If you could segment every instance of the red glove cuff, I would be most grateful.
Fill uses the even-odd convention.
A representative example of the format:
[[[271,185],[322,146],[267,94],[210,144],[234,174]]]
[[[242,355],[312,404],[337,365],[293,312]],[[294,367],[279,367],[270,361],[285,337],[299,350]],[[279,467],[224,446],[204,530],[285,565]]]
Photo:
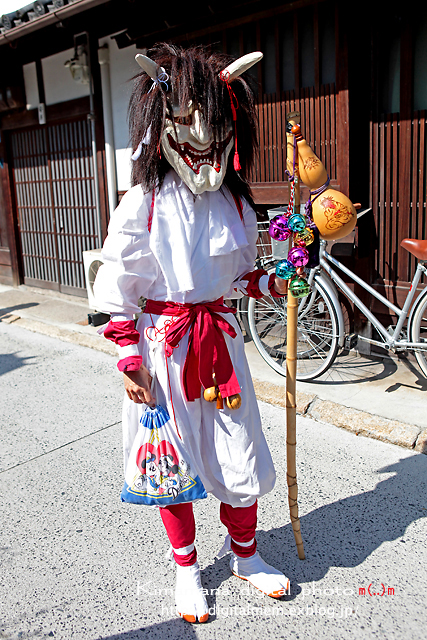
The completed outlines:
[[[110,321],[109,323],[104,331],[104,337],[122,347],[132,344],[139,344],[140,334],[135,328],[135,324],[133,320],[129,320],[127,321],[122,321],[116,322]]]
[[[241,280],[244,280],[248,282],[246,286],[247,295],[256,299],[262,298],[264,295],[259,288],[259,281],[262,276],[268,273],[263,269],[259,269],[248,273],[242,276]]]
[[[141,366],[143,361],[142,356],[130,356],[121,360],[116,364],[120,372],[133,371],[138,371]]]

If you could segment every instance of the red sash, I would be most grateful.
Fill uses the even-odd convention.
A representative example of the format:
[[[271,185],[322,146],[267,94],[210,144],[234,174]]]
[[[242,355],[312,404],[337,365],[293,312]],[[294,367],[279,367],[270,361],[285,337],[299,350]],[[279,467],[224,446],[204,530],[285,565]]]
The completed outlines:
[[[201,386],[208,388],[213,386],[212,372],[215,372],[216,381],[223,398],[236,394],[241,392],[224,338],[223,331],[233,338],[237,337],[236,332],[232,325],[219,314],[224,313],[235,313],[234,309],[223,304],[223,297],[215,301],[197,304],[184,304],[147,300],[144,312],[159,315],[177,316],[167,329],[165,334],[166,350],[166,355],[170,356],[185,334],[189,333],[187,353],[183,373],[183,383],[185,396],[188,401],[193,401],[201,396]]]

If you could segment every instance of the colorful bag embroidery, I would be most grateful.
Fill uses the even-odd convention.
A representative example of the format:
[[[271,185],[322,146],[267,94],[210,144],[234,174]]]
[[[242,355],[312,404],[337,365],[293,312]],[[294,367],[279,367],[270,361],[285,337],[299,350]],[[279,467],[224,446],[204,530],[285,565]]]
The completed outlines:
[[[170,423],[167,411],[158,404],[154,409],[147,407],[140,421],[141,425],[132,446],[125,474],[125,481],[121,496],[121,501],[140,504],[164,506],[192,501],[207,497],[206,491],[201,481],[192,468],[185,448]]]

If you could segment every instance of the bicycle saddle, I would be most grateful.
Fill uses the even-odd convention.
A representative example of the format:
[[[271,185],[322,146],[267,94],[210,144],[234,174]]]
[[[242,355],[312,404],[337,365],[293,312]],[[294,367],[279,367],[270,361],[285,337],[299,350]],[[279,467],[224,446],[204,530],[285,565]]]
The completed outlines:
[[[427,261],[427,240],[422,240],[406,238],[400,242],[402,247],[408,251],[417,258],[422,261]]]

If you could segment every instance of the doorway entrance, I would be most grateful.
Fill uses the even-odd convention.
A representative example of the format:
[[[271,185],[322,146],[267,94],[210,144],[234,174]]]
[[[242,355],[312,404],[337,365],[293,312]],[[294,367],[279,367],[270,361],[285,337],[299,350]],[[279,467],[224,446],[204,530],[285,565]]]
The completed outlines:
[[[82,252],[99,247],[97,203],[95,188],[91,125],[85,116],[69,121],[11,131],[9,135],[15,210],[17,218],[20,239],[22,267],[25,284],[47,288],[74,295],[86,295],[86,290]]]

